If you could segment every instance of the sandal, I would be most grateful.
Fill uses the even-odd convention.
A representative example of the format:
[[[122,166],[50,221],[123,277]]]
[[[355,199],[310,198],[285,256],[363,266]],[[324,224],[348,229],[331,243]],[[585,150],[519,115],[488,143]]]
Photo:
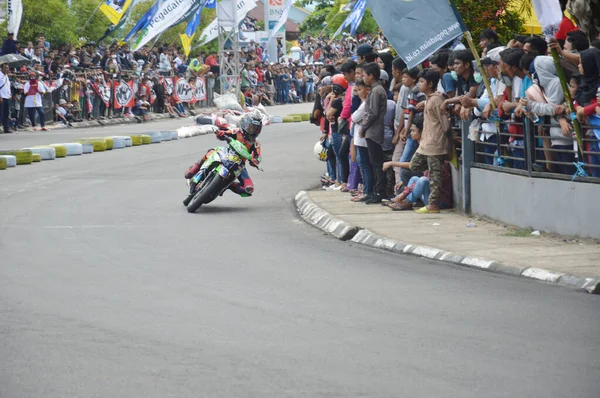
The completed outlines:
[[[391,201],[387,203],[387,208],[388,206],[391,210],[395,211],[412,210],[412,206],[409,204],[404,204]]]
[[[351,197],[351,201],[357,203],[364,202],[368,197],[368,195],[358,195],[360,196],[356,196],[352,198]]]

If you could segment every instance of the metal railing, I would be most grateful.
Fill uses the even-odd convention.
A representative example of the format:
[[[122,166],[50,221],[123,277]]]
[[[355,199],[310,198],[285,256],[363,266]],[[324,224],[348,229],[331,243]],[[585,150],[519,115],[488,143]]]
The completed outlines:
[[[564,136],[560,132],[560,125],[551,122],[549,117],[541,118],[536,124],[529,117],[525,117],[520,121],[495,121],[496,132],[485,132],[479,127],[478,139],[474,146],[473,167],[540,178],[547,178],[596,183],[600,183],[600,141],[592,134],[588,134],[594,128],[600,128],[600,126],[582,126],[584,133],[582,150],[578,149],[577,141],[571,136]],[[462,139],[468,139],[469,131],[469,124],[463,122],[462,131]]]

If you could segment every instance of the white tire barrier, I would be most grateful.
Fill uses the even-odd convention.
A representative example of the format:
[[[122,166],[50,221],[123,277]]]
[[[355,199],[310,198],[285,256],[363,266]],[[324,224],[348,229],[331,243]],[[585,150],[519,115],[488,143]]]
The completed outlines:
[[[94,152],[93,144],[89,143],[82,143],[82,153],[85,154],[90,154]]]
[[[38,154],[42,157],[41,158],[42,161],[47,160],[54,160],[56,157],[56,149],[53,147],[44,147],[42,148],[22,148],[25,150],[31,150],[32,154]]]
[[[16,156],[10,155],[0,155],[0,158],[2,158],[6,159],[6,167],[16,167],[17,163],[17,161]]]
[[[123,136],[123,137],[125,141],[125,146],[127,147],[131,147],[133,144],[132,140],[130,136]]]
[[[75,156],[82,155],[83,151],[82,148],[82,144],[78,143],[62,143],[58,144],[52,144],[55,145],[65,146],[67,152],[66,155],[69,156]]]
[[[126,143],[124,137],[118,136],[114,136],[112,137],[113,141],[113,149],[121,149],[126,147]]]
[[[151,138],[151,143],[161,143],[162,141],[162,133],[160,132],[151,132],[147,133]]]
[[[171,134],[171,139],[174,140],[178,140],[179,138],[178,133],[176,131],[172,131],[170,132]]]
[[[172,139],[172,135],[170,131],[166,131],[168,132],[159,132],[161,133],[161,137],[162,141],[171,141]]]

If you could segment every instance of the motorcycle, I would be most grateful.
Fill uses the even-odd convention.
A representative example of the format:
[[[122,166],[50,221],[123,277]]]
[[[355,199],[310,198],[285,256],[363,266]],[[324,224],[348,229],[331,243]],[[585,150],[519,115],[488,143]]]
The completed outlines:
[[[208,204],[224,193],[234,181],[236,181],[246,166],[246,161],[252,161],[252,155],[242,143],[226,135],[225,138],[228,142],[227,146],[216,147],[203,163],[197,174],[187,182],[190,189],[194,183],[193,191],[189,194],[193,195],[187,206],[187,211],[191,213],[195,212],[204,204]],[[259,170],[264,171],[256,164],[251,164]]]

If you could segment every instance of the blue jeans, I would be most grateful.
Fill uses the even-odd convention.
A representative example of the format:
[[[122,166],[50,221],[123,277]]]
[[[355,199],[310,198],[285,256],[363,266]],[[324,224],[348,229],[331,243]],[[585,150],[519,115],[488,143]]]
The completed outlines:
[[[483,152],[490,155],[488,156],[482,156],[483,159],[485,163],[489,165],[494,165],[495,155],[494,155],[497,151],[497,145],[483,145]],[[491,144],[497,144],[497,134],[496,136],[495,134],[490,136],[486,141],[482,140],[483,142]]]
[[[524,160],[513,160],[513,168],[518,169],[524,170],[525,168],[525,150],[522,148],[517,148],[512,145],[514,145],[521,146],[519,147],[524,147],[524,140],[516,140],[511,143],[511,154],[513,157],[522,159]]]
[[[593,165],[600,166],[600,142],[590,142],[590,146],[589,151],[591,152],[595,152],[595,154],[589,155],[589,163]],[[596,177],[600,177],[600,167],[592,167],[591,169],[590,167],[591,175],[591,176]]]
[[[418,148],[419,147],[419,143],[413,140],[409,137],[408,137],[401,157],[400,162],[410,162],[414,154]]]
[[[333,149],[333,145],[332,141],[329,137],[325,142],[328,150],[327,153],[327,168],[330,180],[337,180],[336,165],[335,153]]]
[[[368,147],[356,146],[357,152],[357,162],[362,176],[364,188],[364,194],[369,195],[373,194],[373,190],[374,178],[373,171],[369,156]]]
[[[30,108],[26,108],[28,113],[29,118],[33,127],[35,128],[36,126],[36,120],[35,116],[37,112],[38,115],[40,120],[40,124],[43,129],[45,126],[45,114],[42,107],[28,107]]]
[[[314,91],[314,82],[306,82],[305,93],[307,95],[312,94]]]
[[[349,173],[349,137],[336,132],[335,131],[332,135],[333,148],[335,153],[336,159],[337,170],[336,171],[337,177],[337,181],[341,183],[346,183]]]
[[[430,193],[430,183],[428,177],[417,177],[415,176],[410,179],[408,186],[410,186],[414,183],[415,185],[412,191],[406,198],[407,202],[414,203],[420,200],[426,205],[428,205],[428,200]]]

